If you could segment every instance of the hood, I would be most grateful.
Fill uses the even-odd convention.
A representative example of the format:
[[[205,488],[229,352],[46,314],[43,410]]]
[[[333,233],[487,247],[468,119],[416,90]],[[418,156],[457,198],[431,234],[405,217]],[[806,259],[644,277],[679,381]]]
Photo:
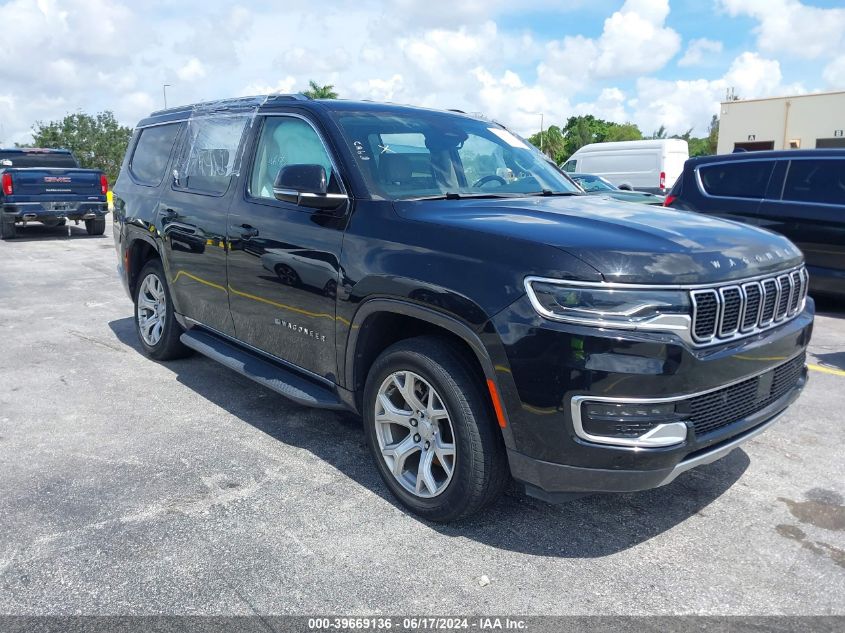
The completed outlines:
[[[606,281],[651,284],[709,284],[774,273],[799,264],[804,260],[800,250],[784,237],[748,225],[669,208],[624,203],[601,197],[581,195],[564,197],[540,197],[509,199],[477,199],[394,202],[396,212],[407,218],[554,246],[580,259],[600,272]]]

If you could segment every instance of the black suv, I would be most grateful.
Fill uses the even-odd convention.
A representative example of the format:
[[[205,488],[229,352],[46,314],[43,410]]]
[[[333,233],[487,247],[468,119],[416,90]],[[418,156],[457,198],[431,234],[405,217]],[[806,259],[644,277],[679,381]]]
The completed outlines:
[[[747,152],[690,159],[666,199],[665,206],[715,215],[770,229],[788,237],[803,250],[811,280],[810,292],[845,297],[845,150],[829,149]]]
[[[276,95],[203,104],[157,112],[138,124],[115,188],[115,237],[122,279],[135,303],[135,321],[141,345],[152,358],[166,361],[196,350],[301,404],[360,413],[375,463],[388,488],[408,507],[428,519],[446,521],[470,514],[495,499],[512,474],[533,495],[552,501],[596,491],[633,491],[664,485],[689,468],[716,460],[772,424],[806,384],[805,353],[814,313],[801,253],[789,240],[755,228],[687,213],[585,196],[538,151],[498,124],[461,114],[398,106]]]

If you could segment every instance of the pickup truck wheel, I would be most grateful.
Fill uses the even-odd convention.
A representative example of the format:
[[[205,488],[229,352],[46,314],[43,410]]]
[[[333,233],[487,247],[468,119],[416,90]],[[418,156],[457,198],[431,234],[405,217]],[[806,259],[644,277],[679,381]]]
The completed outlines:
[[[16,232],[15,217],[2,217],[0,220],[0,239],[6,240],[16,238]]]
[[[145,265],[141,272],[135,294],[135,325],[139,340],[146,354],[152,358],[163,361],[184,357],[192,352],[180,342],[180,337],[183,331],[176,319],[165,275],[161,263],[157,260],[152,260]]]
[[[393,494],[410,510],[432,521],[452,521],[473,514],[498,497],[508,480],[507,462],[501,435],[493,419],[479,380],[462,356],[445,340],[435,337],[421,337],[400,342],[387,349],[374,363],[367,379],[364,397],[364,420],[368,443],[382,478]]]
[[[104,234],[106,226],[106,217],[98,217],[84,221],[88,235],[99,236]]]

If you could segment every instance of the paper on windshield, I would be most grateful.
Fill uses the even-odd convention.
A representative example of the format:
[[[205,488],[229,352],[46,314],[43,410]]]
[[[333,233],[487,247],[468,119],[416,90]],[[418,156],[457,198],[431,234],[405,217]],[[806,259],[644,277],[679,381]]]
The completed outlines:
[[[499,128],[490,127],[488,130],[513,147],[524,149],[528,149],[525,143],[507,130]]]

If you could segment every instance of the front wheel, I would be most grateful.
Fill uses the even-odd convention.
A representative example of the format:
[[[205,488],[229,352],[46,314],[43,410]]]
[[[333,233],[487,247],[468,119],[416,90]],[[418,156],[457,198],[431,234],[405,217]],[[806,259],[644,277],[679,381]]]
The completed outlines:
[[[364,397],[364,421],[369,446],[382,479],[403,505],[426,519],[443,522],[456,520],[477,512],[499,496],[508,479],[507,463],[501,434],[496,426],[479,379],[462,355],[447,340],[434,337],[421,337],[400,342],[387,349],[374,363],[367,378]]]
[[[135,325],[137,334],[141,344],[148,356],[157,360],[170,360],[190,355],[190,350],[181,343],[180,337],[183,331],[176,319],[174,310],[162,265],[159,260],[151,260],[143,267],[135,293]]]
[[[92,218],[94,219],[85,220],[86,229],[88,234],[94,236],[99,236],[104,234],[106,226],[106,219],[103,215],[102,217]]]

